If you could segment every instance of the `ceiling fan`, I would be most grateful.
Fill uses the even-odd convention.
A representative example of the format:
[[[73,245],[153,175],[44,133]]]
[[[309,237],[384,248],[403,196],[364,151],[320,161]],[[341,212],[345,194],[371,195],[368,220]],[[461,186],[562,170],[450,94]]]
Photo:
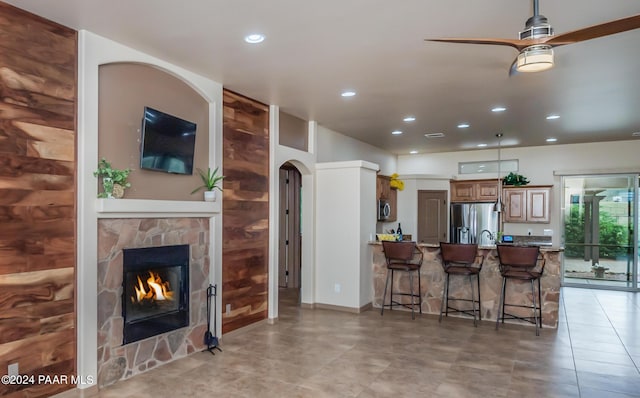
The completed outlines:
[[[471,38],[452,38],[424,39],[428,41],[458,43],[500,45],[509,46],[517,49],[519,53],[510,68],[510,76],[516,72],[539,72],[553,67],[554,61],[553,48],[640,28],[640,14],[599,24],[554,36],[553,29],[549,23],[547,18],[539,14],[538,0],[533,0],[533,15],[526,22],[524,31],[519,32],[519,39]]]

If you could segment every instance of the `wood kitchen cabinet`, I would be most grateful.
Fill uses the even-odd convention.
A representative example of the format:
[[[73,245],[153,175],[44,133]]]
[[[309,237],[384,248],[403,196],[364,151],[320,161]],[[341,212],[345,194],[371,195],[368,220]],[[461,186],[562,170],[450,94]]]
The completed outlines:
[[[492,202],[497,200],[499,185],[497,179],[492,179],[490,180],[456,180],[450,181],[450,190],[451,202]]]
[[[390,176],[378,175],[376,181],[376,192],[377,200],[385,200],[389,202],[391,211],[389,218],[384,222],[393,222],[397,220],[397,190],[390,187]]]
[[[527,186],[525,187],[507,187],[503,188],[503,200],[505,208],[503,215],[504,222],[513,223],[550,223],[550,211],[549,206],[550,204],[551,186]]]

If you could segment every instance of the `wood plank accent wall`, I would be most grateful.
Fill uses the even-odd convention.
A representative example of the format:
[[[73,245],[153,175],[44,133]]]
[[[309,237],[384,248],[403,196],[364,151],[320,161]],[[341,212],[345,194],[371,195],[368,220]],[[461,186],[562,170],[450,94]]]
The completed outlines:
[[[222,263],[222,332],[225,333],[267,318],[268,300],[269,176],[269,110],[268,106],[224,89],[223,96],[223,173],[226,177],[224,181]],[[228,304],[232,306],[229,316],[225,311]]]
[[[71,376],[76,374],[75,254],[76,240],[76,124],[77,32],[0,2],[0,318],[0,375],[6,374],[8,364],[19,363],[19,374]],[[75,386],[68,384],[0,385],[0,396],[17,397],[47,397]]]

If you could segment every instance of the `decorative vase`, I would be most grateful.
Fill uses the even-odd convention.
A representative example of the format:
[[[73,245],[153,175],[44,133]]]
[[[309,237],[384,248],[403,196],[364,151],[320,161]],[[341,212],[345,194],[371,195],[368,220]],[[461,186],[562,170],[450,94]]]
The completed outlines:
[[[204,191],[204,200],[208,202],[212,202],[216,201],[216,192],[212,190],[213,191]]]
[[[103,177],[103,187],[106,199],[107,198],[113,198],[113,192],[114,184],[112,178],[108,177]]]
[[[124,197],[124,193],[125,193],[124,189],[125,189],[122,185],[115,183],[114,182],[112,192],[112,196],[119,199]]]

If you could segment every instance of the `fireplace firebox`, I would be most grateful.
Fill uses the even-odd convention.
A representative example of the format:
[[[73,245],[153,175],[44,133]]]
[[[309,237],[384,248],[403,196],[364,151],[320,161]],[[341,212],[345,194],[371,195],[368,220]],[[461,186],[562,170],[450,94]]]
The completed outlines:
[[[122,312],[124,320],[123,344],[127,344],[189,325],[189,245],[176,245],[155,247],[123,249],[123,281]]]

